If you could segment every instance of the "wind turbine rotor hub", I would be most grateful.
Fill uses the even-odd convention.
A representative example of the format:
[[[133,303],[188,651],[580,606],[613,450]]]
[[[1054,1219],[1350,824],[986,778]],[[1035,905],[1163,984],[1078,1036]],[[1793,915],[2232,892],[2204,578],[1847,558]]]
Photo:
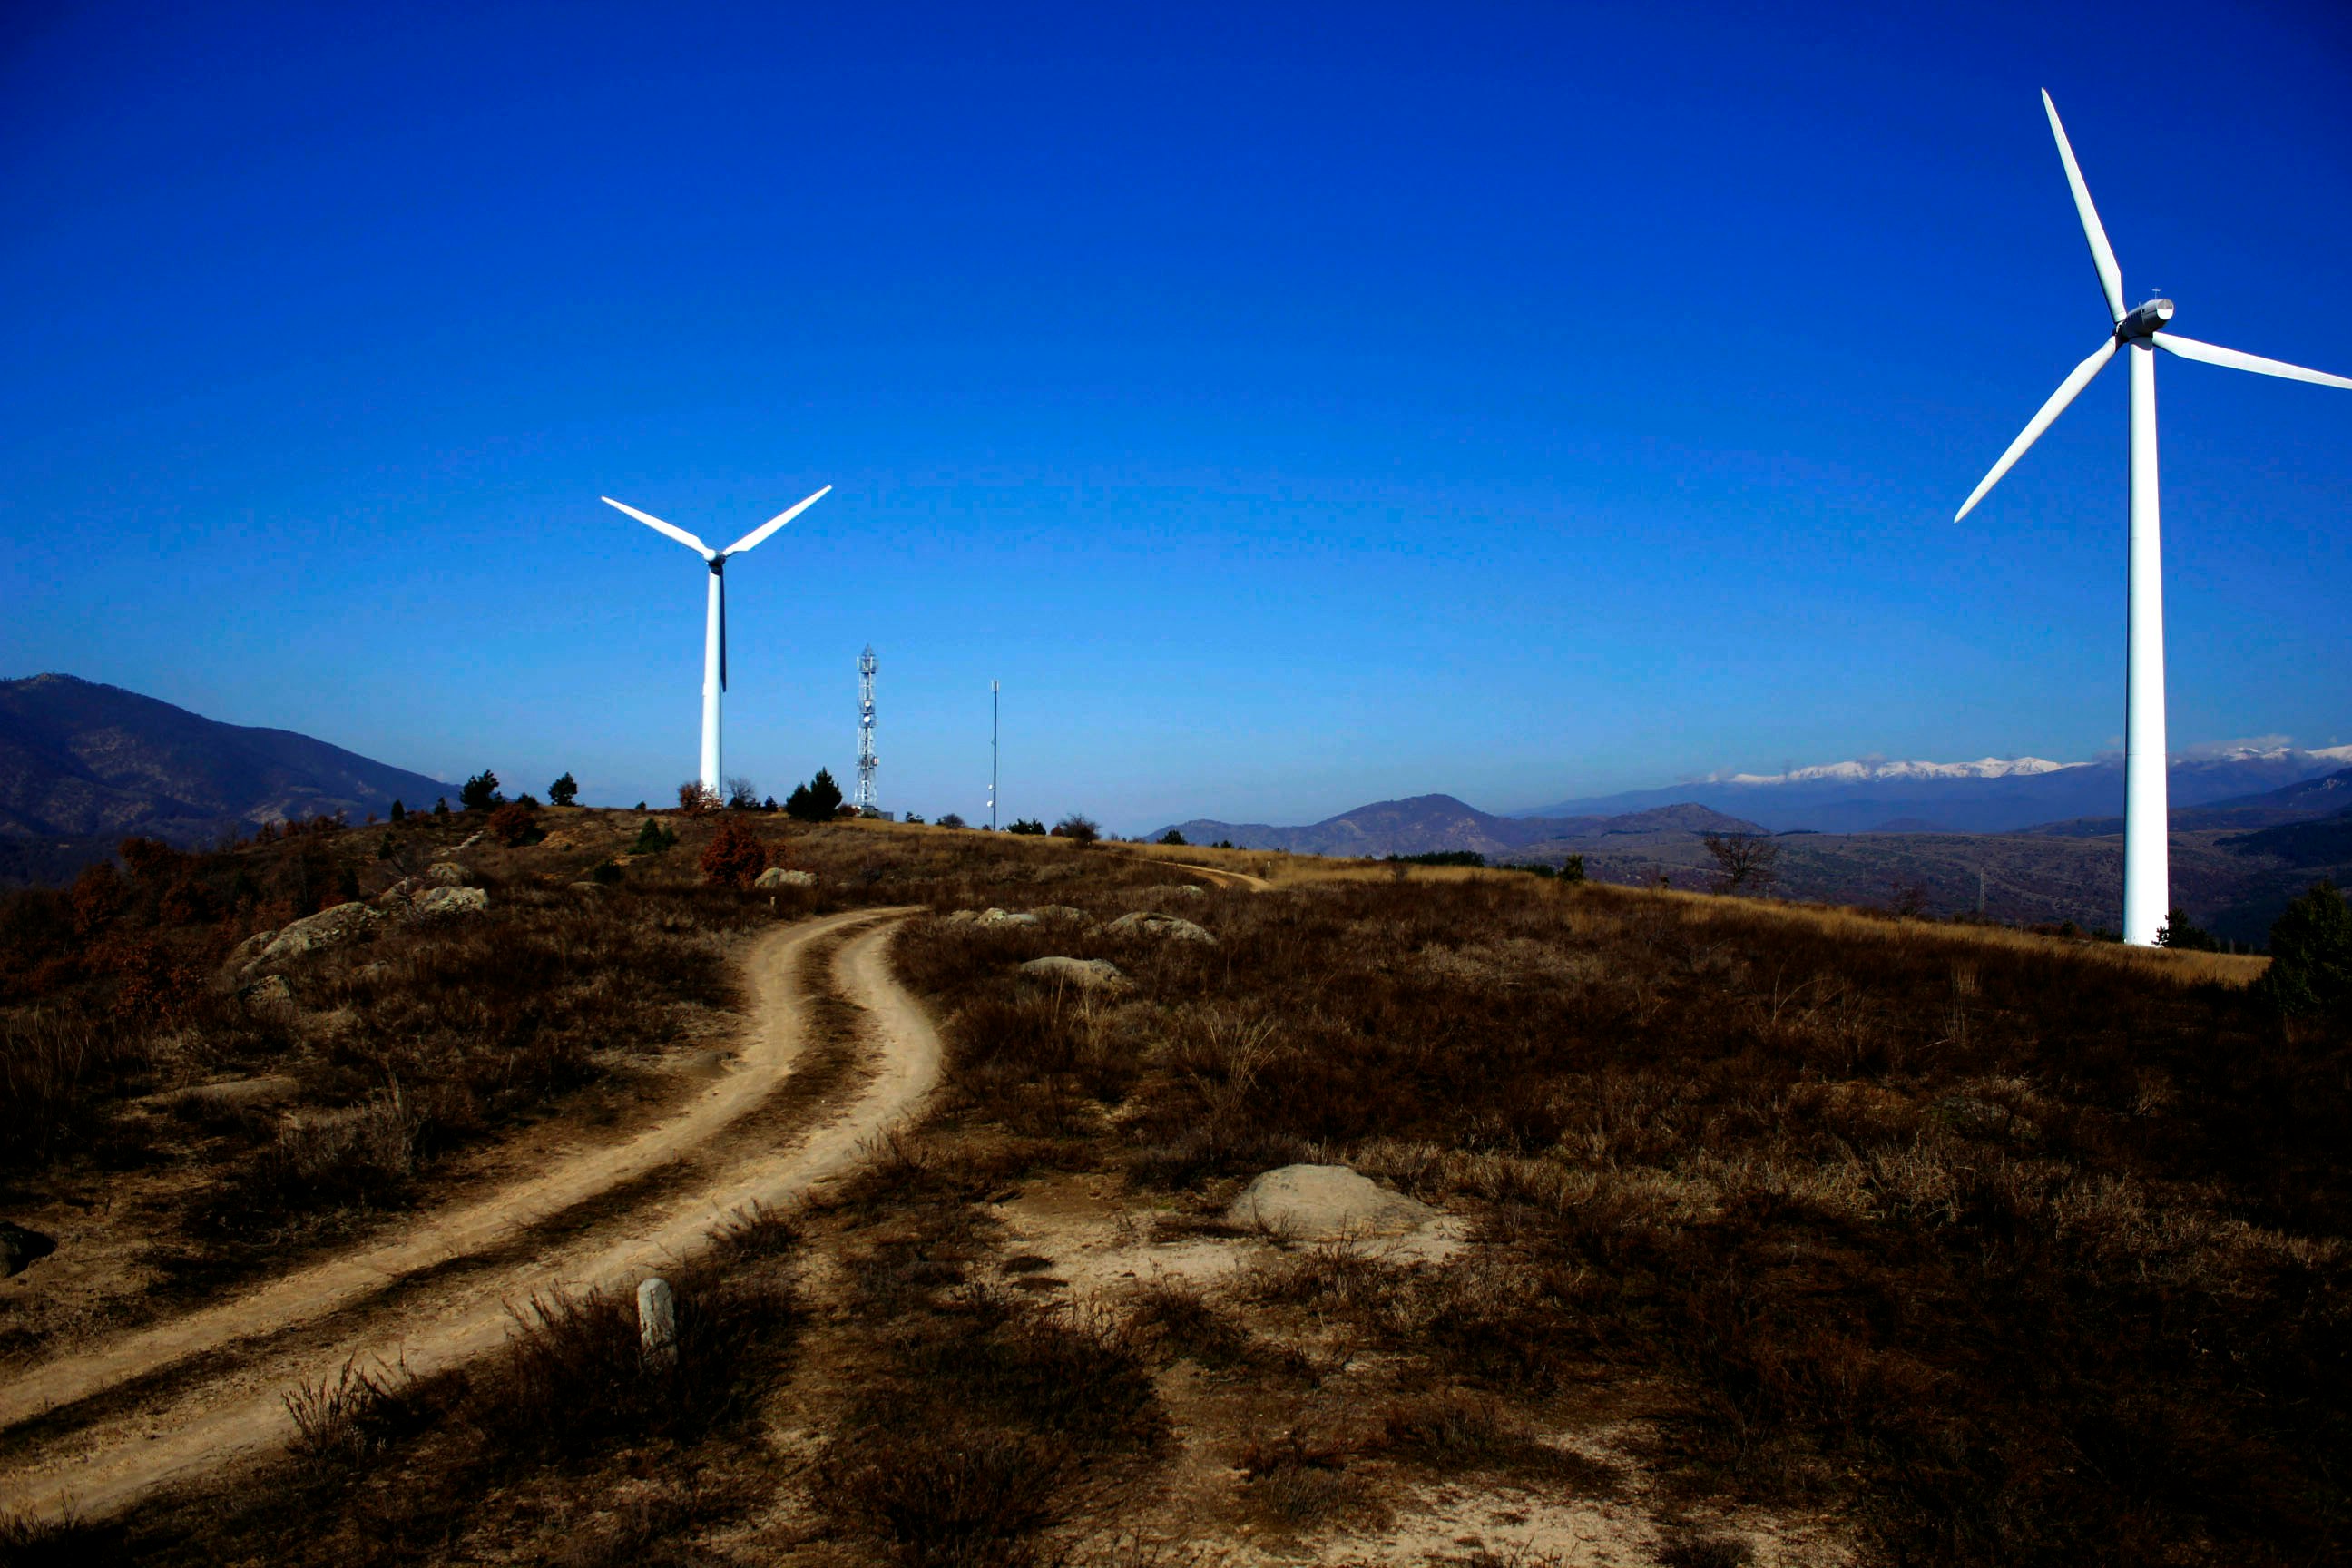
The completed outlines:
[[[2115,336],[2120,343],[2146,345],[2146,341],[2168,323],[2177,312],[2174,301],[2165,299],[2156,299],[2146,302],[2127,313],[2115,329]]]

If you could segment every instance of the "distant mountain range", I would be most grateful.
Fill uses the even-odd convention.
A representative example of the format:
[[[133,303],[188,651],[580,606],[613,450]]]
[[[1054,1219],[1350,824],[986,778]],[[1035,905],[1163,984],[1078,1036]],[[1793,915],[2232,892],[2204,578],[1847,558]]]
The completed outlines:
[[[121,837],[139,834],[193,847],[267,822],[347,812],[353,817],[385,813],[395,797],[424,807],[456,787],[292,731],[224,724],[137,693],[56,673],[0,682],[0,883],[54,880],[108,851]]]
[[[1156,839],[1173,829],[1192,844],[1228,842],[1241,847],[1342,857],[1377,858],[1445,850],[1471,850],[1499,859],[1540,846],[1669,833],[1688,836],[1711,831],[1760,831],[1759,825],[1701,806],[1679,804],[1608,816],[1588,816],[1568,818],[1503,817],[1482,812],[1448,795],[1431,795],[1368,805],[1311,825],[1290,826],[1193,819],[1150,835]]]
[[[1657,788],[1565,801],[1515,815],[1538,820],[1617,815],[1674,804],[1695,804],[1752,820],[1777,831],[1852,832],[1922,830],[2003,833],[2061,821],[2119,816],[2124,805],[2123,764],[2119,758],[2066,764],[2028,757],[1961,763],[1846,762],[1794,769],[1783,774],[1732,774]],[[2352,746],[2311,751],[2289,747],[2241,749],[2218,755],[2175,759],[2168,771],[2171,806],[2195,807],[2287,787],[2352,765]]]
[[[2120,816],[2078,816],[2010,832],[1954,832],[1925,819],[1875,821],[1873,832],[1842,833],[1804,826],[1780,828],[1777,892],[1788,898],[1863,905],[1912,904],[1940,915],[1980,908],[1994,920],[2095,928],[2114,925],[2121,894]],[[2352,772],[2330,752],[2210,759],[2175,767],[2173,787],[2208,799],[2172,813],[2172,895],[2191,919],[2238,942],[2259,942],[2287,900],[2322,876],[2352,886]],[[1495,862],[1559,863],[1578,854],[1594,879],[1696,889],[1711,886],[1715,867],[1702,842],[1706,832],[1764,831],[1765,809],[1737,816],[1689,800],[1612,814],[1500,817],[1444,795],[1370,804],[1307,826],[1194,820],[1173,825],[1187,841],[1348,858],[1472,850]],[[1794,783],[1743,786],[1728,798],[1751,806],[1780,798],[1776,789],[2019,788],[2066,773],[2094,782],[2120,772],[2099,765],[1995,768],[1909,763],[1869,776],[1825,768]],[[2208,793],[2334,763],[2334,771],[2251,793]],[[1607,799],[1643,801],[1674,792],[1658,791]]]

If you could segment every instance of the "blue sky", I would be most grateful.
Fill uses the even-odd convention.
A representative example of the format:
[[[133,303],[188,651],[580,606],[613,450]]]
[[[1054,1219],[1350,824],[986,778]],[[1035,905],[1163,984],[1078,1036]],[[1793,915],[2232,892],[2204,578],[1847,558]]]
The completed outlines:
[[[2100,338],[2105,319],[2035,92],[2055,95],[2137,300],[2161,287],[2193,336],[2352,374],[2352,19],[2337,6],[1931,7],[1370,6],[1318,7],[11,7],[0,47],[0,676],[62,669],[454,778],[486,765],[530,788],[569,767],[601,801],[662,795],[695,768],[703,574],[690,554],[596,502],[607,493],[724,542],[828,481],[835,492],[731,569],[728,766],[772,789],[855,759],[855,656],[878,650],[883,803],[933,814],[985,805],[989,680],[1003,681],[1006,812],[1086,810],[1126,830],[1192,816],[1307,821],[1373,798],[1442,789],[1497,810],[1700,773],[1864,755],[2087,757],[2122,731],[2126,377],[2105,376],[1963,526],[1949,514],[2052,387]],[[2352,395],[2167,360],[2160,370],[2173,744],[2264,734],[2352,742]]]

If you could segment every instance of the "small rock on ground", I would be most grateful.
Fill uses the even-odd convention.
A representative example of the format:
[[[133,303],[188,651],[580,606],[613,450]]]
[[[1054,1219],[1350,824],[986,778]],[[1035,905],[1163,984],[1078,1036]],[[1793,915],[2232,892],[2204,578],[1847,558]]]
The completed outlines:
[[[0,1276],[14,1276],[34,1262],[56,1251],[57,1244],[53,1237],[10,1222],[0,1221]]]
[[[753,885],[757,889],[771,889],[785,887],[815,887],[817,877],[810,871],[771,867],[759,874]]]
[[[413,907],[413,918],[428,919],[485,912],[489,905],[488,892],[481,889],[457,887],[436,887],[425,890],[415,899]]]
[[[1162,884],[1138,889],[1137,896],[1149,899],[1176,898],[1181,899],[1196,899],[1205,896],[1205,890],[1196,884]]]
[[[156,1102],[168,1107],[187,1104],[226,1109],[276,1104],[295,1098],[301,1090],[300,1081],[290,1075],[268,1075],[186,1087],[155,1096]]]
[[[992,908],[977,916],[976,923],[983,927],[1024,926],[1038,924],[1038,919],[1034,914],[1012,912],[1000,908]]]
[[[1124,988],[1129,984],[1122,972],[1108,961],[1049,955],[1019,964],[1020,973],[1026,978],[1073,985],[1083,990],[1116,990]]]
[[[1398,1235],[1420,1228],[1438,1215],[1431,1206],[1384,1188],[1347,1166],[1297,1164],[1267,1171],[1253,1180],[1226,1212],[1229,1223],[1303,1239],[1328,1239],[1348,1236]]]
[[[1211,943],[1216,942],[1215,937],[1203,928],[1191,921],[1165,913],[1139,911],[1119,917],[1109,923],[1107,931],[1118,934],[1151,935],[1166,939]]]

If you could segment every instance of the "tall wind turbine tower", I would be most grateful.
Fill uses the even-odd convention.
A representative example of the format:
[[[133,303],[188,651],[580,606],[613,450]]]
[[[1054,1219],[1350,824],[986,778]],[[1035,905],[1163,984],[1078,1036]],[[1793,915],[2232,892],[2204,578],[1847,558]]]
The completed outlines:
[[[2155,372],[2158,347],[2185,359],[2294,380],[2352,389],[2348,379],[2189,339],[2169,330],[2176,308],[2170,300],[2156,299],[2127,308],[2118,264],[2051,98],[2044,90],[2042,100],[2113,325],[2110,334],[2065,378],[1963,504],[1955,521],[1966,516],[2118,352],[2128,351],[2130,376],[2124,933],[2126,942],[2152,946],[2168,920],[2168,812]]]
[[[727,683],[724,567],[728,558],[750,551],[830,491],[829,484],[722,550],[713,550],[690,532],[610,498],[601,498],[605,503],[701,554],[709,568],[699,783],[713,794],[723,793],[721,761],[721,697]]]
[[[874,681],[877,664],[874,651],[868,644],[858,659],[860,703],[860,737],[854,805],[862,815],[872,814],[877,809],[874,778],[877,763],[874,747],[875,712]]]

